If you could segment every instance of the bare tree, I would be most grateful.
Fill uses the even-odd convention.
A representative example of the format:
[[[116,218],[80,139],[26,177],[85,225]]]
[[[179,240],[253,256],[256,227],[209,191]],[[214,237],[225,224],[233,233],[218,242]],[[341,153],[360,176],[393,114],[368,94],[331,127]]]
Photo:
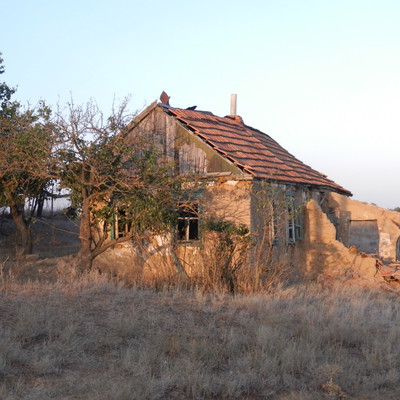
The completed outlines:
[[[145,136],[127,137],[132,117],[127,111],[128,100],[124,100],[120,106],[114,108],[110,116],[105,117],[93,100],[80,107],[71,101],[64,110],[58,111],[57,129],[59,133],[58,165],[59,175],[63,185],[71,189],[74,204],[79,205],[80,217],[80,234],[81,247],[76,260],[81,268],[91,268],[94,259],[114,244],[132,240],[139,240],[145,236],[165,231],[172,223],[175,213],[176,196],[180,189],[179,178],[173,176],[171,166],[163,161],[154,144]],[[119,229],[118,234],[112,234],[116,219],[124,229]]]

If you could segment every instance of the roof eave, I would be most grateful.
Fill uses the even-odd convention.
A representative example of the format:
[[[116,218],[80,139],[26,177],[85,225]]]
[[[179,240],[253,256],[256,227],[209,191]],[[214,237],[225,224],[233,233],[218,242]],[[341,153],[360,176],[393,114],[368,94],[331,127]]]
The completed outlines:
[[[309,188],[313,190],[322,191],[333,192],[350,197],[354,196],[351,192],[345,189],[341,189],[336,187],[325,185],[320,185],[304,183],[295,182],[288,179],[289,180],[276,179],[261,177],[254,176],[253,180],[265,181],[274,182],[272,183],[280,184],[284,184],[293,185],[299,187],[305,187]]]

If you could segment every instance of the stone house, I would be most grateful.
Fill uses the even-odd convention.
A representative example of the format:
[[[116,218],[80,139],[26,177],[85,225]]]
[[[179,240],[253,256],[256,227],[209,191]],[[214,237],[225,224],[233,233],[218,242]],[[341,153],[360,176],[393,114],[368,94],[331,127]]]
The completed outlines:
[[[234,103],[230,115],[220,117],[206,111],[198,111],[193,106],[185,109],[170,106],[168,97],[163,93],[160,102],[155,102],[139,114],[132,123],[128,136],[144,134],[154,140],[163,156],[174,163],[176,173],[189,175],[193,173],[202,184],[192,194],[192,207],[181,214],[176,229],[168,238],[156,238],[148,245],[145,253],[128,243],[116,246],[103,255],[99,262],[111,265],[123,265],[126,272],[149,276],[160,273],[160,265],[174,265],[179,259],[179,269],[183,268],[186,274],[191,275],[204,266],[204,254],[207,250],[206,234],[202,230],[202,221],[211,218],[228,221],[236,225],[245,226],[258,243],[267,237],[262,244],[269,250],[268,262],[285,264],[297,275],[315,277],[321,274],[337,274],[347,270],[365,273],[375,273],[375,260],[362,256],[350,245],[357,245],[362,252],[375,253],[392,260],[399,258],[400,213],[385,211],[350,200],[351,192],[297,159],[268,135],[245,124],[241,117],[236,114]],[[389,220],[391,225],[391,230],[386,230]],[[385,220],[380,216],[389,213]]]

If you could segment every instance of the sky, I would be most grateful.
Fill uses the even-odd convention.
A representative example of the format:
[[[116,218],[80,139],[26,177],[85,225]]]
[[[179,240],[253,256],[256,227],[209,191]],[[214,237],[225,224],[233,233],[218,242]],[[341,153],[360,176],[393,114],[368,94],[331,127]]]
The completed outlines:
[[[15,98],[26,104],[34,104],[41,98],[51,105],[63,104],[73,96],[75,103],[84,103],[92,97],[106,113],[114,102],[131,95],[131,109],[139,111],[160,97],[162,91],[167,91],[172,106],[185,108],[193,105],[223,117],[230,113],[230,94],[237,93],[237,111],[245,123],[268,134],[297,158],[352,192],[354,199],[389,208],[400,206],[400,53],[400,2],[396,0],[249,0],[245,1],[205,0],[201,1],[89,0],[56,1],[52,0],[1,0],[0,46],[6,71],[0,79],[17,88]]]

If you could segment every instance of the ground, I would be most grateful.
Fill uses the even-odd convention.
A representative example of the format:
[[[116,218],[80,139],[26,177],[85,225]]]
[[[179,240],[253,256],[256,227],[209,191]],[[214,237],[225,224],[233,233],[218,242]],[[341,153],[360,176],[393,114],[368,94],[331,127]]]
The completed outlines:
[[[31,282],[20,284],[0,278],[0,398],[9,400],[78,399],[121,400],[149,399],[238,400],[342,400],[346,399],[363,400],[399,399],[400,357],[400,316],[397,297],[375,289],[351,288],[340,285],[324,288],[319,285],[302,285],[246,296],[212,295],[196,290],[180,290],[158,291],[124,287],[109,280],[107,276],[92,271],[76,277],[62,278],[55,283]]]
[[[56,281],[59,268],[72,260],[72,256],[79,250],[79,242],[78,233],[79,227],[78,222],[68,218],[63,214],[59,214],[55,216],[35,219],[32,225],[33,237],[33,254],[23,257],[16,257],[16,251],[18,243],[18,236],[16,233],[14,224],[10,217],[5,215],[0,216],[0,267],[2,267],[1,273],[7,273],[10,271],[20,280],[24,281],[29,280],[41,280]]]
[[[205,293],[199,288],[191,290],[144,290],[138,287],[128,287],[115,279],[94,270],[74,275],[71,260],[79,245],[76,223],[62,216],[36,221],[33,227],[35,234],[34,255],[22,259],[14,257],[16,239],[12,221],[0,217],[0,399],[17,400],[61,399],[65,400],[86,399],[128,400],[141,399],[235,399],[318,400],[322,399],[391,400],[400,398],[398,384],[400,377],[400,314],[398,310],[398,296],[380,289],[376,281],[336,281],[279,286],[269,292],[232,296],[221,293]]]

